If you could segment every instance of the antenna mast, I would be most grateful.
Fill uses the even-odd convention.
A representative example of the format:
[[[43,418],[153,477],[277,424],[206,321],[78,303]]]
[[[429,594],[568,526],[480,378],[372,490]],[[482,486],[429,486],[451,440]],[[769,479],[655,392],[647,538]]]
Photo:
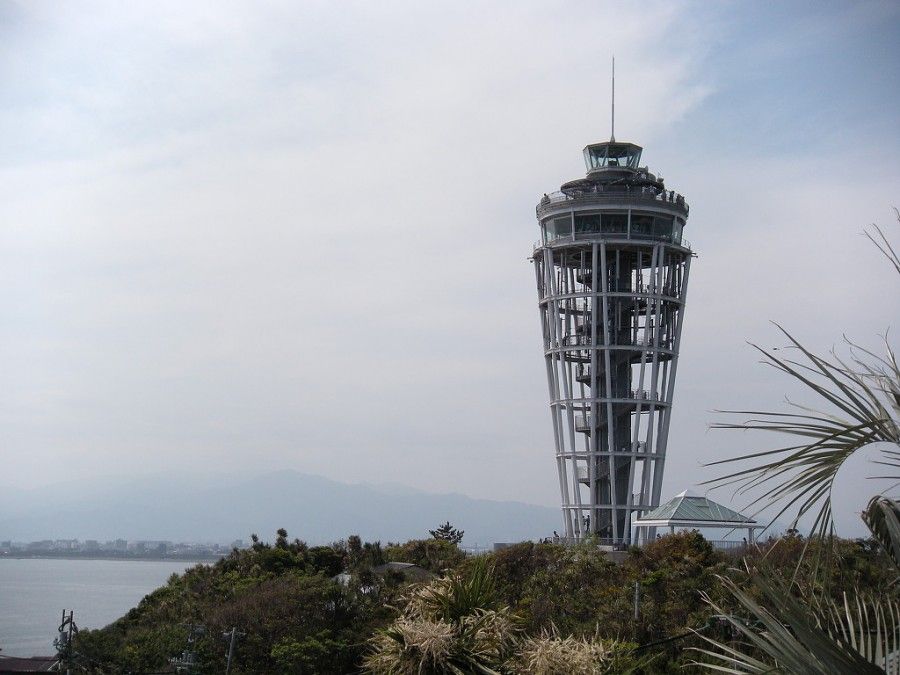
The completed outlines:
[[[612,61],[612,93],[611,116],[611,134],[610,141],[613,142],[615,141],[614,133],[615,117],[615,58],[613,54]]]

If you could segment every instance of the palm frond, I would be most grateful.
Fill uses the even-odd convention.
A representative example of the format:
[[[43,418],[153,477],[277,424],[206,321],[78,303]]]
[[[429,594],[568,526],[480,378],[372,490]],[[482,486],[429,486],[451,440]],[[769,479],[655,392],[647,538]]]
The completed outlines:
[[[889,261],[897,272],[900,274],[900,258],[887,238],[884,233],[878,225],[873,224],[872,226],[877,234],[877,237],[867,230],[863,231],[865,235]],[[900,209],[894,208],[896,218],[900,223]]]
[[[868,673],[899,674],[898,650],[900,645],[900,616],[896,603],[892,601],[854,596],[852,601],[845,595],[842,605],[829,600],[819,602],[792,594],[788,584],[775,576],[756,570],[750,580],[763,597],[759,603],[730,579],[720,578],[723,584],[749,618],[743,619],[727,613],[706,595],[705,600],[719,614],[724,616],[739,639],[729,643],[703,635],[699,636],[712,648],[694,648],[713,661],[694,664],[710,670],[740,674],[783,672],[805,675],[864,675]]]
[[[707,482],[715,486],[736,485],[740,494],[756,494],[750,503],[762,509],[780,503],[773,521],[795,508],[794,523],[808,514],[814,514],[813,533],[827,537],[832,531],[831,492],[835,476],[846,460],[860,449],[876,442],[887,442],[900,447],[900,373],[894,353],[888,344],[886,357],[880,357],[850,342],[852,360],[849,364],[833,354],[829,360],[813,354],[784,329],[776,324],[791,344],[804,358],[804,362],[783,358],[754,345],[763,356],[763,361],[797,380],[834,410],[825,411],[788,402],[795,411],[720,411],[725,413],[751,416],[742,422],[713,424],[712,428],[774,432],[802,438],[800,443],[709,463],[715,465],[764,459],[763,463],[733,472]],[[900,453],[889,451],[882,454],[882,464],[900,468]]]
[[[876,496],[871,499],[862,514],[862,518],[876,540],[898,568],[900,568],[900,506],[893,500],[880,496]]]
[[[455,623],[479,609],[498,609],[498,598],[495,588],[493,569],[482,559],[476,559],[468,574],[455,573],[443,579],[439,579],[419,588],[409,599],[408,611],[425,618],[447,621]]]
[[[483,675],[500,675],[496,669],[508,659],[521,633],[520,619],[506,607],[499,607],[493,577],[493,569],[481,559],[471,566],[468,574],[458,573],[412,588],[405,597],[406,605],[401,614],[390,626],[376,634],[370,641],[370,650],[364,659],[364,671],[381,675],[409,675],[425,673],[456,675],[479,673]]]
[[[600,637],[599,629],[593,637],[561,636],[554,624],[545,630],[538,636],[530,636],[520,642],[516,654],[508,665],[509,672],[533,675],[600,675],[604,674],[627,675],[643,672],[656,657],[650,656],[637,656],[634,651],[634,645]]]

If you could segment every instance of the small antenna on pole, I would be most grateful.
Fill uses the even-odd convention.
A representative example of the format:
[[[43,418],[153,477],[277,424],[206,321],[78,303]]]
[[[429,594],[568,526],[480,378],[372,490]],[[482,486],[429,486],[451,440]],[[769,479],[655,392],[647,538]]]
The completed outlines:
[[[615,141],[614,133],[615,119],[615,58],[613,54],[612,61],[612,93],[611,116],[611,136],[610,141],[613,142]]]

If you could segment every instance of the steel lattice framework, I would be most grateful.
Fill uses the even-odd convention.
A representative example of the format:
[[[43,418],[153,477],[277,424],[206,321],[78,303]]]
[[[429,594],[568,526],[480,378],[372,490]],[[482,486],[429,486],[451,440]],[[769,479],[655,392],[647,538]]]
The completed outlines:
[[[666,190],[661,180],[639,165],[641,147],[612,141],[585,147],[587,177],[563,185],[560,192],[544,196],[536,210],[543,237],[533,252],[536,276],[565,532],[565,537],[579,539],[591,534],[615,544],[632,542],[631,521],[659,505],[688,279],[692,251],[682,234],[689,208],[681,196]]]

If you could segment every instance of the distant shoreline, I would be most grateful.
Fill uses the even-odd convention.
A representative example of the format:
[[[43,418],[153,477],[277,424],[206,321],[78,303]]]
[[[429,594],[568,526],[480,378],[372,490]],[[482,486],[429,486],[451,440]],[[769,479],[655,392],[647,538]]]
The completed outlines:
[[[223,558],[225,554],[211,554],[207,556],[199,555],[182,556],[174,555],[129,555],[125,554],[119,555],[106,553],[102,554],[82,554],[69,552],[56,554],[44,552],[42,553],[8,553],[0,554],[0,560],[7,559],[16,559],[20,560],[31,559],[93,560],[126,561],[156,561],[194,563],[206,563],[215,562]]]

